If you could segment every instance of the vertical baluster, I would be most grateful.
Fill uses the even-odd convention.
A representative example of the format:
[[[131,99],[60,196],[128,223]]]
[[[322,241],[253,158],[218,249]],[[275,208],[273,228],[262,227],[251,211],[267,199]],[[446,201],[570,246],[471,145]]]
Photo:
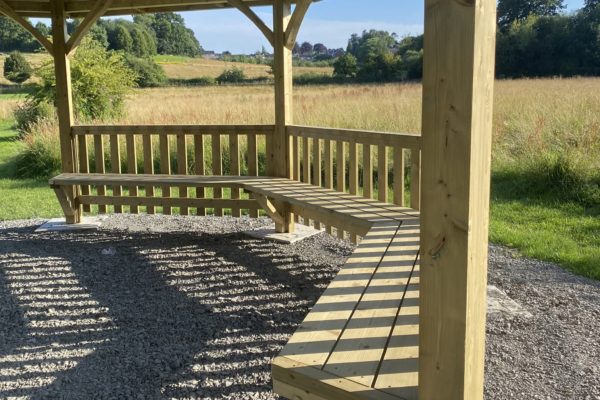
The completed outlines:
[[[328,189],[334,189],[334,183],[333,160],[333,148],[331,140],[325,140],[324,154],[325,186]]]
[[[230,134],[229,139],[230,143],[231,165],[230,167],[231,175],[236,176],[241,176],[240,160],[239,153],[240,155],[239,144],[239,136],[236,134]],[[231,188],[231,198],[235,200],[239,200],[241,193],[239,188]],[[236,207],[232,207],[232,217],[241,217],[241,210],[239,206],[234,206]]]
[[[411,206],[413,209],[420,210],[421,192],[421,150],[412,150],[411,155],[411,195]]]
[[[387,202],[388,192],[388,153],[386,145],[379,145],[378,148],[378,197],[379,201],[383,202]]]
[[[358,195],[358,189],[359,185],[358,178],[359,173],[358,156],[358,144],[354,141],[349,142],[349,190],[350,194],[354,195]],[[358,238],[356,234],[350,231],[350,238],[353,243],[358,243]]]
[[[257,140],[257,136],[253,134],[248,134],[247,137],[248,148],[247,152],[248,160],[248,176],[258,176],[258,161]],[[254,208],[250,210],[250,216],[253,218],[258,218],[259,214],[259,208]],[[253,198],[252,193],[249,197]]]
[[[188,173],[187,145],[187,141],[185,133],[177,134],[177,166],[179,175],[187,175]],[[184,185],[179,187],[179,197],[184,199],[188,197],[188,187]],[[180,215],[189,215],[189,207],[180,207]]]
[[[218,176],[223,174],[222,163],[222,159],[221,138],[220,134],[212,134],[212,161],[213,175]],[[222,188],[215,187],[213,190],[213,197],[216,199],[221,199],[223,196],[223,192]],[[224,215],[222,207],[214,207],[214,215],[222,217]]]
[[[394,189],[394,204],[404,206],[405,202],[404,200],[405,194],[405,177],[404,170],[405,172],[404,150],[399,146],[394,146],[393,163],[393,175],[394,179],[393,183]]]
[[[336,153],[337,175],[337,191],[342,192],[346,192],[346,181],[345,177],[346,169],[346,160],[345,143],[342,141],[338,141],[336,145]]]
[[[95,135],[94,138],[95,164],[96,173],[101,174],[105,174],[105,169],[104,146],[104,140],[102,135]],[[103,185],[97,185],[97,194],[100,196],[105,196],[106,192],[106,187]],[[105,205],[99,205],[98,208],[100,214],[105,214],[107,209]]]
[[[144,134],[142,138],[143,142],[142,144],[143,148],[144,162],[144,174],[149,175],[154,175],[154,160],[153,147],[152,136],[149,134]],[[154,197],[154,185],[146,185],[145,189],[146,197]],[[154,206],[147,206],[146,210],[148,214],[154,214],[155,210]]]
[[[363,196],[370,199],[373,198],[373,171],[372,150],[372,146],[368,144],[364,144],[363,147]]]
[[[162,132],[159,137],[160,157],[160,169],[161,174],[166,175],[171,175],[170,145],[169,137],[167,132]],[[162,198],[171,198],[171,187],[167,185],[162,187]],[[171,207],[163,206],[163,215],[171,215],[172,211]]]
[[[292,141],[293,149],[293,170],[294,178],[297,182],[301,180],[300,171],[300,157],[299,140],[298,136],[293,136],[293,143]]]
[[[313,184],[316,186],[321,187],[322,183],[322,153],[321,140],[316,137],[313,140]],[[314,229],[321,230],[321,224],[318,220],[314,220]]]
[[[111,165],[111,172],[115,174],[120,174],[121,172],[120,147],[119,136],[113,133],[110,137],[110,143]],[[113,197],[120,197],[122,193],[122,189],[120,185],[115,185],[117,186],[113,186]],[[115,205],[114,208],[115,213],[122,213],[122,206],[118,205]]]
[[[137,163],[137,153],[135,135],[131,134],[126,135],[127,159],[127,173],[136,175],[138,174]],[[128,187],[129,196],[134,197],[138,197],[138,187],[134,185]],[[136,214],[140,211],[137,205],[133,205],[129,207],[131,213]]]
[[[200,176],[205,175],[204,144],[204,135],[200,134],[194,136],[194,173]],[[196,187],[196,198],[205,198],[205,187]],[[197,208],[197,216],[206,216],[206,208]]]
[[[79,166],[79,172],[85,174],[89,173],[89,161],[87,135],[83,135],[78,137],[78,148]],[[81,195],[90,195],[90,185],[81,185]],[[83,212],[90,212],[91,210],[90,205],[83,205]]]
[[[311,183],[311,177],[310,154],[310,139],[307,137],[303,137],[303,164],[302,169],[303,173],[303,177],[302,181],[306,183]]]

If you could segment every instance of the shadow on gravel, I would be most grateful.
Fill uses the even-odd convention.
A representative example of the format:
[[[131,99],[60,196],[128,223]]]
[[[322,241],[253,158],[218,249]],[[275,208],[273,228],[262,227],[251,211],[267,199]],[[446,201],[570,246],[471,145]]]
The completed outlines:
[[[271,399],[270,362],[336,272],[336,265],[307,263],[284,246],[254,240],[238,235],[212,235],[172,233],[159,234],[101,231],[97,233],[36,235],[29,228],[0,230],[0,300],[3,306],[14,303],[13,311],[0,312],[2,322],[13,321],[9,329],[3,326],[0,353],[0,398],[23,396],[34,398],[176,398]]]

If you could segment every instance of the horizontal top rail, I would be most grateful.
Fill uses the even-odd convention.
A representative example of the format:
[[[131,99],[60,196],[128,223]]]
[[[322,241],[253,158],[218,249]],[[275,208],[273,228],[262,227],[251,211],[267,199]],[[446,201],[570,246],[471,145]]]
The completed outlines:
[[[422,143],[421,135],[417,134],[384,132],[361,130],[329,128],[293,125],[287,126],[288,134],[295,136],[315,138],[339,141],[353,141],[357,143],[371,145],[399,146],[408,149],[421,149]]]
[[[76,136],[91,135],[173,135],[181,134],[194,135],[200,135],[219,134],[223,135],[236,134],[249,134],[268,135],[274,133],[275,125],[102,125],[98,126],[72,126],[72,135]]]

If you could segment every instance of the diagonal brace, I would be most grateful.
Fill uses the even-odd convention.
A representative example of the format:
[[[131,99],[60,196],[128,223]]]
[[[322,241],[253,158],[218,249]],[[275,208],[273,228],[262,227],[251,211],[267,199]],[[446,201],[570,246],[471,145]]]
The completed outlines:
[[[88,13],[84,19],[79,25],[73,34],[69,39],[66,44],[66,51],[67,55],[71,54],[76,48],[78,46],[85,35],[97,21],[103,15],[113,2],[113,0],[98,0],[92,10]]]
[[[54,54],[54,48],[52,42],[43,35],[27,20],[21,16],[3,0],[0,0],[0,13],[4,14],[8,17],[12,19],[19,24],[34,36],[37,41],[53,56]]]
[[[67,224],[76,224],[81,222],[81,217],[80,208],[77,200],[74,195],[75,191],[75,187],[57,186],[52,186],[63,211]]]
[[[261,31],[265,36],[271,45],[274,46],[274,36],[273,32],[262,20],[247,4],[240,0],[227,0],[230,5],[238,9],[250,19]]]
[[[285,40],[284,42],[286,47],[291,50],[295,45],[300,28],[308,10],[313,0],[299,0],[297,3],[287,28],[285,34]]]
[[[266,212],[269,217],[274,221],[276,225],[282,225],[284,222],[284,218],[279,213],[275,207],[267,197],[261,194],[255,194],[255,199],[259,204]]]

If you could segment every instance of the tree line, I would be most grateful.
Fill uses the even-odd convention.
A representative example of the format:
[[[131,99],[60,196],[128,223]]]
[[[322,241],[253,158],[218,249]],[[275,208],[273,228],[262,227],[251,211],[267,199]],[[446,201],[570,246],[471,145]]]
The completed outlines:
[[[192,30],[186,27],[182,16],[175,13],[158,13],[133,16],[133,21],[121,19],[112,20],[101,19],[90,29],[90,36],[110,50],[120,50],[138,57],[148,57],[156,54],[177,55],[195,57],[201,55],[203,50]],[[42,46],[26,31],[17,23],[6,17],[0,16],[0,52],[10,52],[14,51],[31,52],[42,50]],[[38,22],[35,26],[44,36],[50,36],[52,29],[42,22]],[[71,34],[81,22],[78,20],[68,21],[68,30]]]
[[[583,8],[571,14],[562,13],[565,8],[564,0],[499,0],[498,7],[497,58],[496,69],[498,77],[506,78],[561,76],[600,76],[600,0],[586,0]],[[354,34],[349,40],[346,54],[338,58],[334,65],[334,73],[337,77],[357,79],[363,81],[384,81],[417,80],[422,78],[423,36],[410,36],[400,39],[396,35],[383,31],[365,31],[360,35]]]

